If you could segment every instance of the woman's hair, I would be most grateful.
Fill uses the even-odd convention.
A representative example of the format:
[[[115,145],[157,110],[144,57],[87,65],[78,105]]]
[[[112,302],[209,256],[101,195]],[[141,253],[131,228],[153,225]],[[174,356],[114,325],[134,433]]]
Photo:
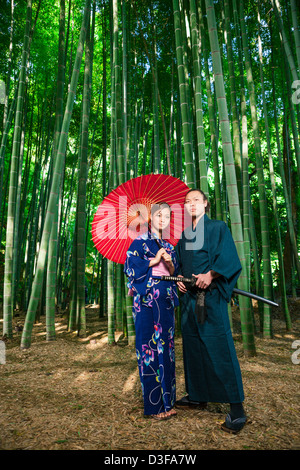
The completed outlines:
[[[190,189],[187,193],[186,192],[185,199],[187,195],[191,192],[196,191],[202,194],[204,202],[205,201],[207,201],[207,206],[205,208],[205,212],[209,212],[210,208],[210,202],[209,202],[207,197],[203,191],[197,188],[195,189]]]
[[[151,218],[154,214],[154,213],[161,209],[168,208],[171,214],[171,208],[168,203],[167,203],[163,201],[161,202],[156,203],[151,206]]]

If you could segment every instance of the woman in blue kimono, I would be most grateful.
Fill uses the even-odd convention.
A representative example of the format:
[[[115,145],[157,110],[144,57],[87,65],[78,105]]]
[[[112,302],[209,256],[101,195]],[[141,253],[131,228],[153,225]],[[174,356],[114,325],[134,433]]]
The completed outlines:
[[[171,213],[170,208],[166,203],[159,203],[152,208],[151,225],[151,230],[135,239],[128,250],[124,270],[128,278],[129,295],[133,295],[133,316],[135,324],[136,340],[136,352],[144,402],[144,414],[159,419],[167,419],[176,414],[174,407],[176,398],[174,338],[175,322],[174,309],[178,304],[177,286],[173,282],[159,280],[159,276],[177,274],[177,264],[175,252],[173,246],[161,238],[162,232],[169,225]]]

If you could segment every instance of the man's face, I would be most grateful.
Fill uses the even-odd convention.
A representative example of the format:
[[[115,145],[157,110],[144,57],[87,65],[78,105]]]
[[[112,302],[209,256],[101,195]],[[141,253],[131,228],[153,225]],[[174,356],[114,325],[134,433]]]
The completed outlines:
[[[200,192],[195,190],[188,193],[185,199],[185,207],[187,210],[190,216],[197,218],[201,217],[205,212],[205,208],[207,205],[207,200],[204,200],[203,196]]]

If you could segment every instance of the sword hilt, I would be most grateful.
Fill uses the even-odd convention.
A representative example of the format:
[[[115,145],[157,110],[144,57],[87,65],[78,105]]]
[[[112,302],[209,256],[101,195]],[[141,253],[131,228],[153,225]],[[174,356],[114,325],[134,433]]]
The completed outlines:
[[[162,280],[178,282],[188,283],[194,285],[196,281],[196,278],[189,278],[174,276],[166,276],[164,275],[159,278]]]

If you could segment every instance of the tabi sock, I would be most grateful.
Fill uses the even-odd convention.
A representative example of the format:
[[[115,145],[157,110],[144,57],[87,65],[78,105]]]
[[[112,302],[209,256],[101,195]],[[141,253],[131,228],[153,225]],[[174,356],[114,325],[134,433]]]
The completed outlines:
[[[231,403],[230,406],[230,415],[232,420],[246,416],[245,415],[243,405],[242,403]]]

